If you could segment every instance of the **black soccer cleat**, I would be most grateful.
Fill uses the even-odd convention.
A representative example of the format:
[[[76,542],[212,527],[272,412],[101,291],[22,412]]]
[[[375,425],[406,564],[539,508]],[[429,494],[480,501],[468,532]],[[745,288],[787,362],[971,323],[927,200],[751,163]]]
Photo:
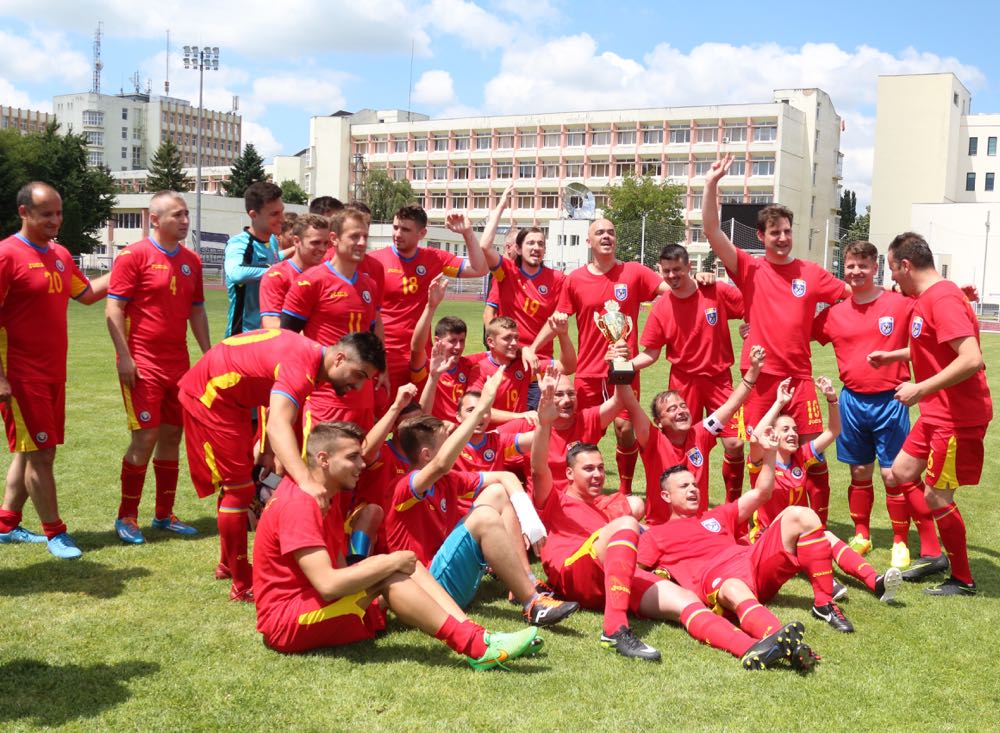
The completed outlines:
[[[579,603],[572,601],[560,601],[548,595],[537,595],[524,612],[525,619],[532,625],[542,627],[556,624],[573,614],[579,609]]]
[[[925,594],[933,596],[975,596],[978,592],[975,582],[967,584],[951,576],[939,585],[924,589]]]
[[[893,603],[900,587],[903,583],[901,571],[896,568],[890,567],[886,572],[876,578],[874,593],[879,600],[886,603]]]
[[[820,660],[820,658],[806,643],[799,643],[793,651],[790,658],[790,662],[793,669],[803,673],[811,671]]]
[[[612,636],[602,633],[600,643],[604,648],[613,649],[624,657],[643,659],[649,661],[660,661],[661,655],[659,651],[647,644],[641,641],[629,627],[622,625]]]
[[[949,562],[946,555],[942,554],[937,556],[922,556],[912,561],[910,567],[901,573],[903,580],[910,582],[916,582],[934,574],[946,572],[949,568]]]
[[[834,601],[839,601],[845,598],[848,593],[848,587],[835,579],[833,579],[833,586],[832,597]]]
[[[854,627],[836,603],[832,601],[824,606],[812,606],[812,614],[817,618],[824,621],[833,628],[838,631],[844,633],[850,633],[854,632]]]
[[[754,644],[741,658],[741,665],[748,670],[765,670],[772,667],[783,659],[790,659],[793,651],[798,646],[804,632],[804,626],[799,622],[793,622],[783,627],[777,631]]]

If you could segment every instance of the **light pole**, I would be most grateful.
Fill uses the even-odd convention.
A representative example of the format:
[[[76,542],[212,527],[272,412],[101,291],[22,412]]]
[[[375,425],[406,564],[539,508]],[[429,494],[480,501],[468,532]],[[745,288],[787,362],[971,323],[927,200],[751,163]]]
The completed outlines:
[[[184,46],[184,56],[183,61],[185,69],[197,70],[199,74],[199,100],[197,122],[196,183],[196,219],[195,228],[194,251],[200,255],[201,251],[201,208],[202,186],[202,137],[203,87],[203,77],[205,69],[217,71],[219,67],[219,47]]]

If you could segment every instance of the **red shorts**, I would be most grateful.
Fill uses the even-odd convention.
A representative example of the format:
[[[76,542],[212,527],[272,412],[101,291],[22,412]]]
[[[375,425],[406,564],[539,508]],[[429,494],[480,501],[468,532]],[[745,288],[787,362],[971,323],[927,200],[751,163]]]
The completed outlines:
[[[947,427],[928,423],[919,417],[900,449],[912,457],[927,461],[925,482],[933,488],[942,489],[955,489],[961,486],[973,486],[979,484],[984,460],[984,441],[987,425],[968,427]]]
[[[140,368],[140,373],[144,375],[136,379],[134,387],[130,389],[123,384],[120,385],[124,401],[129,431],[154,428],[162,424],[178,426],[182,425],[182,414],[178,394],[178,382],[186,370],[181,370],[177,375],[169,376]]]
[[[204,407],[199,409],[196,403],[190,403],[182,396],[185,409],[183,413],[183,424],[188,462],[193,485],[199,497],[204,498],[215,493],[221,488],[243,488],[252,487],[253,453],[255,434],[249,413],[243,410],[233,411],[228,415],[213,411],[211,423],[198,419],[198,412],[205,413]]]
[[[775,596],[783,585],[802,569],[796,557],[785,549],[782,541],[779,515],[776,519],[752,546],[745,548],[742,553],[707,569],[703,575],[699,596],[710,606],[715,605],[717,592],[724,581],[735,578],[744,581],[760,602],[766,602]]]
[[[813,379],[804,377],[798,378],[792,376],[790,385],[794,390],[792,398],[781,414],[789,414],[795,421],[799,436],[821,433],[823,429],[822,416]],[[743,421],[749,432],[753,428],[772,406],[776,398],[778,386],[784,378],[776,375],[760,374],[743,407]]]
[[[598,406],[608,399],[614,392],[615,385],[609,385],[606,377],[583,377],[577,376],[574,380],[574,384],[577,395],[577,409],[582,410],[594,406]],[[637,376],[633,382],[632,388],[636,395],[637,399],[640,399],[640,382]],[[628,409],[623,409],[614,417],[626,420],[630,420]]]
[[[385,628],[385,615],[377,601],[373,601],[360,617],[358,603],[368,595],[365,590],[356,594],[329,602],[314,599],[304,600],[295,607],[286,610],[280,619],[266,621],[258,626],[264,637],[264,645],[283,653],[299,653],[320,648],[340,646],[370,639]]]
[[[604,575],[604,567],[591,552],[591,548],[597,537],[597,532],[582,543],[578,551],[553,567],[546,567],[548,579],[559,596],[576,601],[584,608],[602,610],[605,604]],[[665,579],[650,572],[637,568],[631,584],[629,610],[638,615],[641,600],[646,591]]]
[[[0,409],[6,428],[10,452],[30,452],[54,447],[63,443],[65,416],[65,382],[42,382],[22,381],[8,377],[12,392],[11,399],[7,402],[0,404]]]
[[[691,414],[693,423],[698,422],[724,404],[733,392],[731,372],[727,370],[712,376],[690,374],[672,365],[669,380],[669,389],[679,392],[687,405]],[[721,433],[719,437],[739,437],[741,413],[738,409]]]

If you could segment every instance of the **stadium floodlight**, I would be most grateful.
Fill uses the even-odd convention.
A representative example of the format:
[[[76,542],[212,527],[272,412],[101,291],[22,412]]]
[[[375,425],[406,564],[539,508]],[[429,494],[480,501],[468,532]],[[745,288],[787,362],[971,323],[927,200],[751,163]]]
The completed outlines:
[[[184,54],[183,61],[185,69],[197,70],[199,74],[199,96],[197,133],[196,172],[195,190],[196,204],[196,215],[194,245],[194,250],[200,257],[202,232],[201,226],[202,168],[203,100],[203,79],[205,70],[218,71],[220,50],[217,46],[212,47],[184,46]]]

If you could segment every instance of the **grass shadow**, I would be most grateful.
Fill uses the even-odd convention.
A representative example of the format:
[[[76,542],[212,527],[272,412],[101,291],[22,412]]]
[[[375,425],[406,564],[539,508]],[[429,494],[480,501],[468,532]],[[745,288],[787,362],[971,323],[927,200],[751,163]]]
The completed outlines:
[[[83,560],[72,562],[53,559],[24,567],[0,570],[0,587],[4,588],[5,595],[12,597],[43,593],[81,593],[97,598],[112,598],[123,594],[128,580],[150,575],[151,571],[142,567],[111,568],[104,565]]]
[[[383,664],[389,662],[412,661],[424,666],[428,666],[461,669],[468,666],[463,659],[443,645],[432,650],[420,645],[394,642],[390,634],[379,638],[377,642],[369,641],[338,647],[326,648],[308,652],[307,656],[326,657],[341,659],[357,664]],[[544,661],[546,652],[542,651],[541,656],[517,659],[510,663],[512,672],[535,674],[548,671],[549,665],[539,663]]]
[[[203,517],[187,523],[199,530],[197,535],[185,536],[153,528],[147,524],[140,527],[147,544],[157,544],[167,541],[195,542],[203,539],[217,537],[218,533],[216,519],[209,517]],[[102,550],[111,547],[119,547],[125,545],[116,534],[112,522],[107,531],[81,530],[71,530],[71,535],[83,552]]]
[[[133,678],[147,676],[159,671],[160,665],[152,662],[130,661],[112,665],[104,664],[80,665],[52,665],[38,660],[21,658],[0,665],[0,698],[5,702],[0,708],[0,722],[25,719],[34,726],[53,727],[96,716],[109,708],[126,702],[132,695],[127,683]]]

